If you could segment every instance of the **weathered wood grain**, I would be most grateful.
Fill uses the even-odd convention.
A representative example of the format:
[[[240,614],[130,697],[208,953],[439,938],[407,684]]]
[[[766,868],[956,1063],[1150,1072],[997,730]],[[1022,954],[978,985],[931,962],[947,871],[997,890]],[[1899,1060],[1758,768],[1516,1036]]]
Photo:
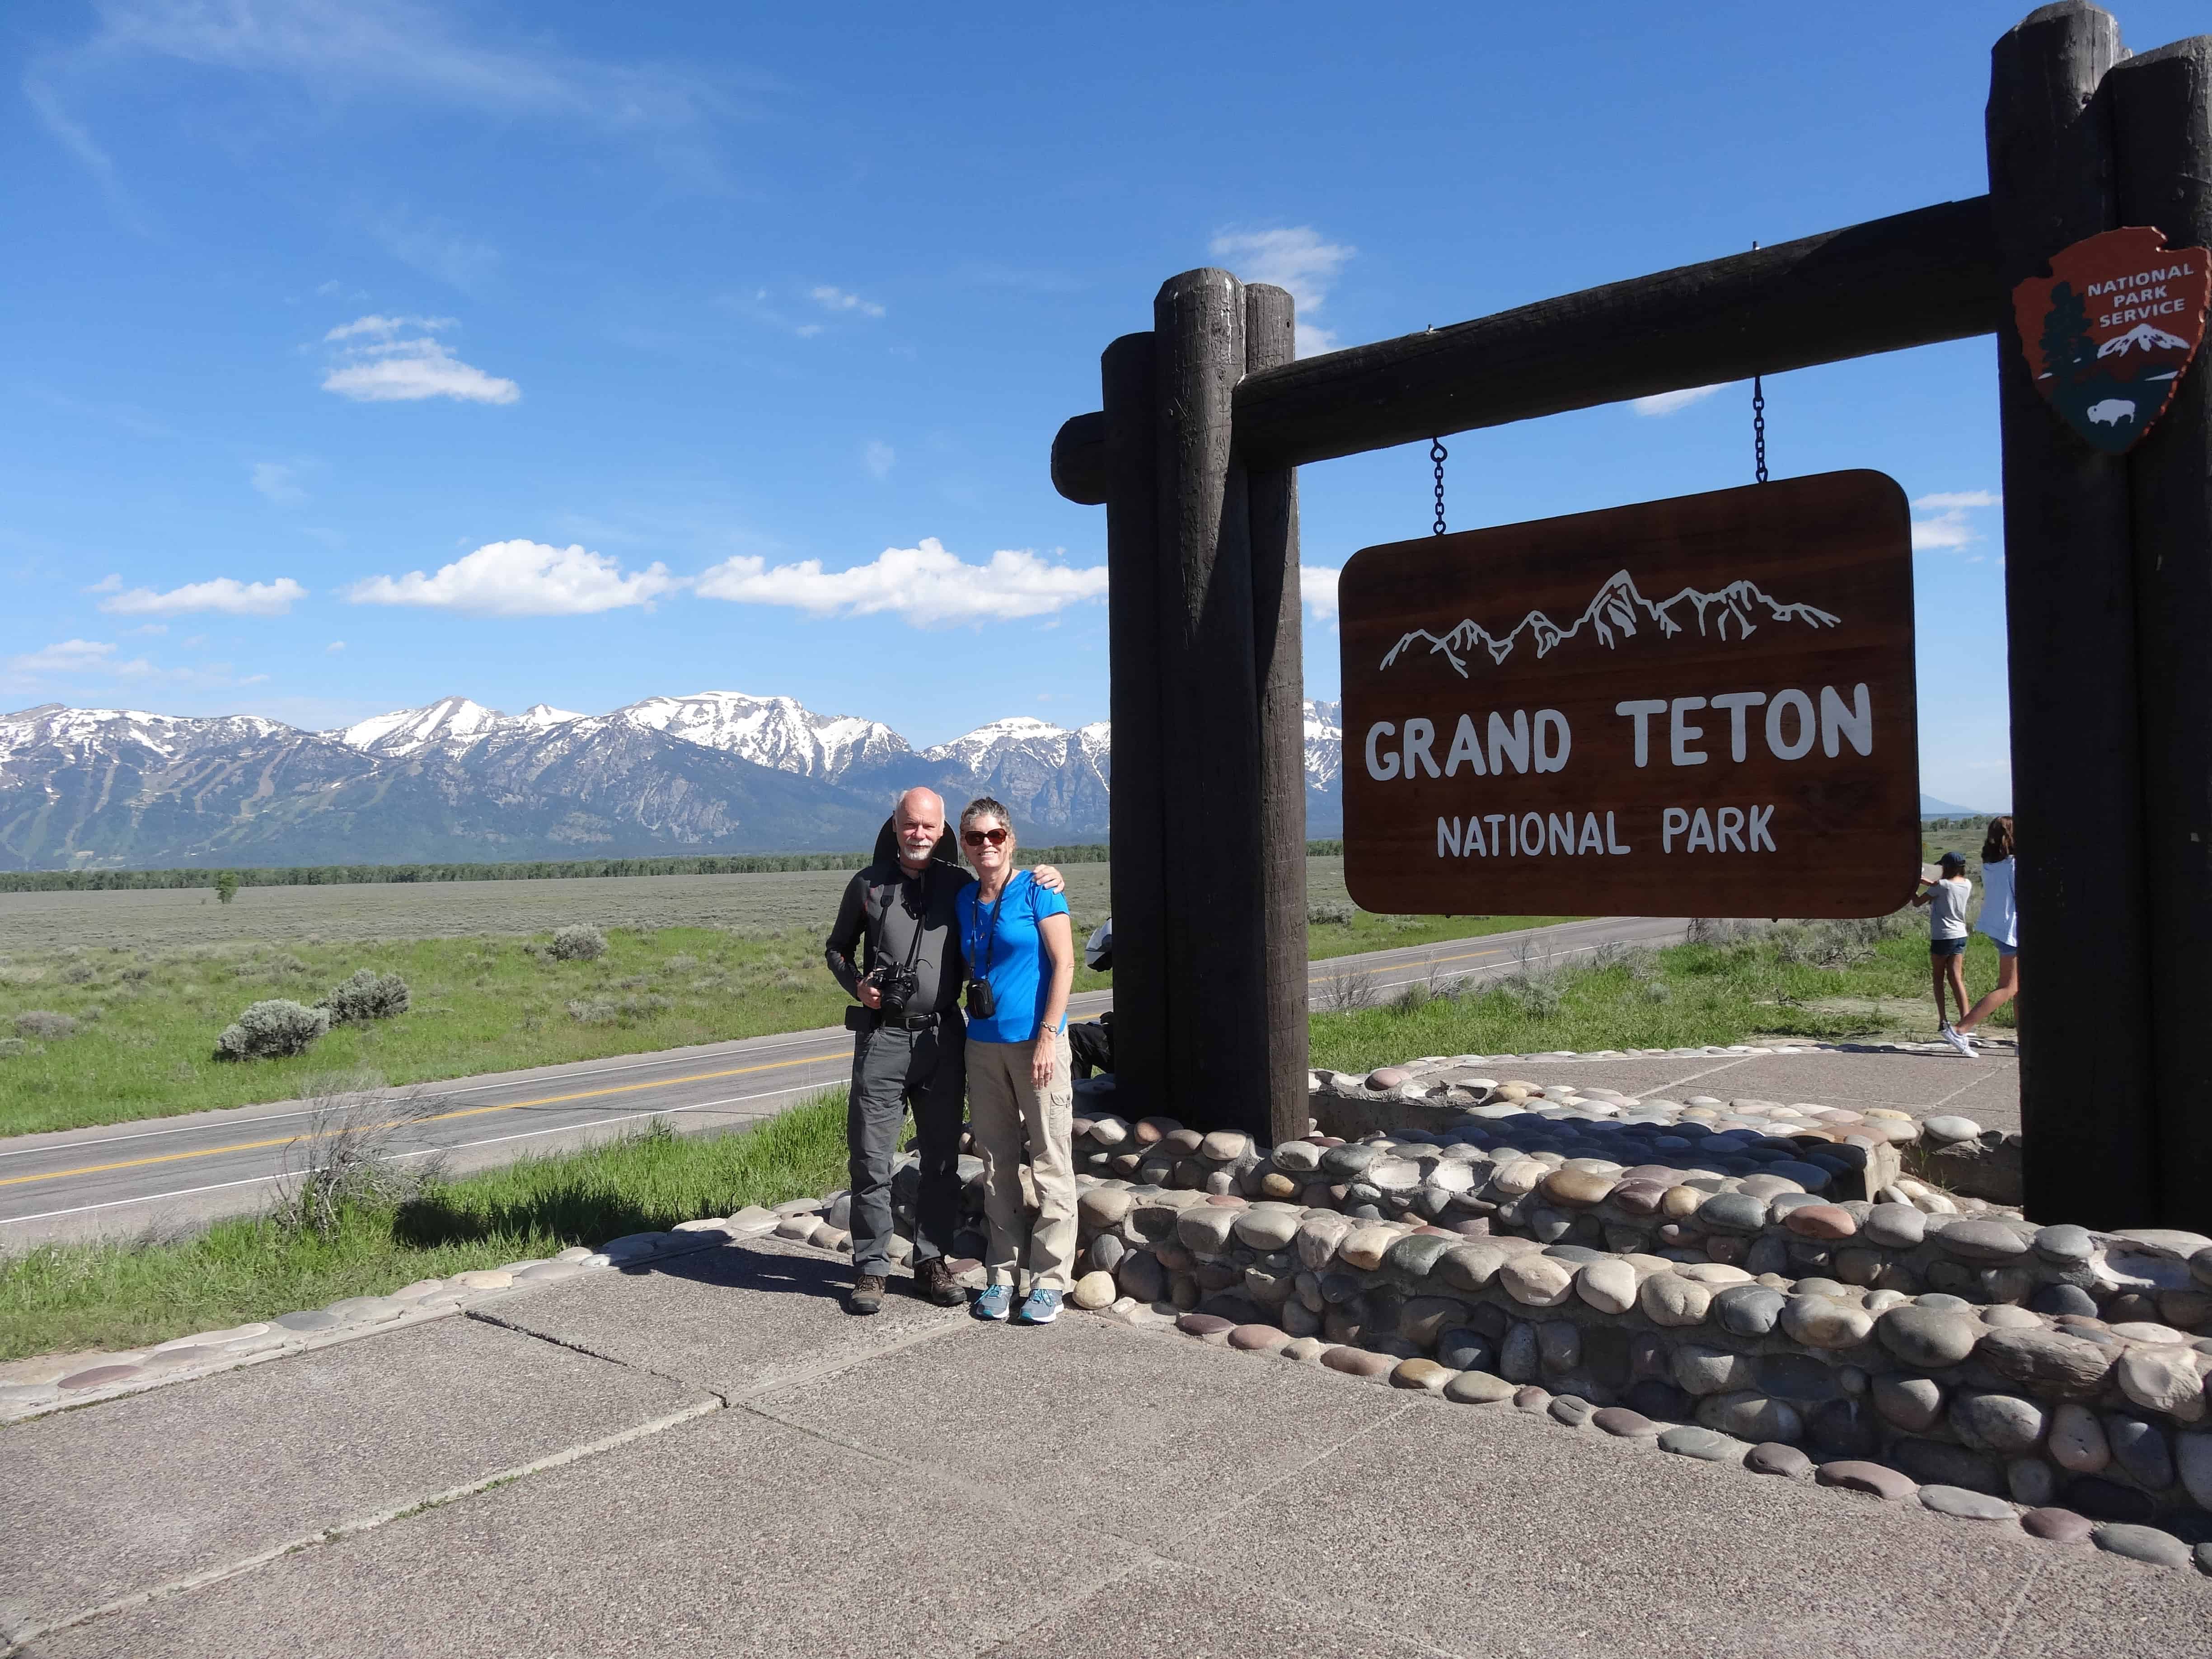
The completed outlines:
[[[2105,1227],[2145,1224],[2155,1182],[2148,1039],[2134,590],[2124,464],[2081,442],[2035,391],[2008,307],[1997,340],[2018,901],[2026,939],[2021,1018],[2025,1201],[2031,1217]],[[2122,53],[2118,24],[2097,7],[2077,3],[2042,8],[1995,45],[1987,130],[1998,276],[2003,290],[2046,270],[2051,254],[2118,223],[2111,111],[2098,85]]]
[[[1257,695],[1265,1010],[1271,1141],[1303,1137],[1311,1115],[1306,1080],[1309,1053],[1303,653],[1296,471],[1285,468],[1248,472]],[[1291,295],[1279,287],[1255,284],[1245,288],[1247,372],[1261,372],[1294,359],[1295,309]]]
[[[2148,957],[2148,1000],[2159,1224],[2212,1231],[2212,1056],[2198,1030],[2212,998],[2212,374],[2201,355],[2180,380],[2165,416],[2125,459],[2134,561]],[[2158,228],[2170,248],[2212,246],[2212,37],[2198,36],[2118,64],[2102,83],[2113,115],[2118,222]]]

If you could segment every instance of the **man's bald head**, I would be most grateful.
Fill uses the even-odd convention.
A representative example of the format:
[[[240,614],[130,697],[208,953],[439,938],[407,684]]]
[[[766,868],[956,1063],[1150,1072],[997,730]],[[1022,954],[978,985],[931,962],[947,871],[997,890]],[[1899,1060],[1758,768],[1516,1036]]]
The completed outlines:
[[[902,863],[911,871],[920,872],[927,864],[945,830],[945,807],[941,797],[927,787],[917,787],[904,792],[899,798],[894,811],[894,832]]]

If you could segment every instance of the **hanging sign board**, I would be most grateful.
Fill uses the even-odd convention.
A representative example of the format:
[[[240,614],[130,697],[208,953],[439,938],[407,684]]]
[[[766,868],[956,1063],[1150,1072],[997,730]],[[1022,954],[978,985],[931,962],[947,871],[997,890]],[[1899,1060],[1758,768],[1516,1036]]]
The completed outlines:
[[[2208,301],[2212,299],[2212,267],[2204,247],[2167,250],[2161,233],[2149,227],[2113,229],[2072,245],[2050,258],[2051,276],[2025,280],[2014,289],[2015,322],[2035,386],[2069,427],[2097,449],[2118,455],[2133,447],[2164,411],[2204,335]]]
[[[1904,492],[1881,473],[1846,471],[1362,550],[1340,574],[1346,885],[1363,908],[1392,913],[1847,917],[1888,914],[1912,896],[1921,861],[1910,529]]]

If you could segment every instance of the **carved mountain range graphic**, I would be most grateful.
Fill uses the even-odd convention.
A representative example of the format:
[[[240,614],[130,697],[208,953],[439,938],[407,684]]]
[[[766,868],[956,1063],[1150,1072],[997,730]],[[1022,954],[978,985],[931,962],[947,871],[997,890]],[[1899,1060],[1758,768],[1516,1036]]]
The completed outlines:
[[[1746,639],[1765,622],[1800,623],[1815,629],[1839,626],[1840,618],[1806,604],[1779,601],[1746,579],[1711,592],[1686,586],[1670,598],[1657,602],[1643,597],[1626,568],[1608,578],[1581,614],[1565,626],[1534,610],[1506,633],[1498,635],[1471,619],[1463,619],[1440,635],[1421,629],[1404,634],[1379,665],[1387,669],[1419,642],[1426,642],[1429,655],[1442,655],[1457,674],[1467,678],[1467,660],[1479,647],[1501,665],[1527,635],[1540,659],[1588,627],[1597,641],[1608,647],[1639,632],[1639,623],[1648,622],[1663,639],[1686,632],[1689,625],[1676,611],[1693,611],[1696,631],[1702,637]]]

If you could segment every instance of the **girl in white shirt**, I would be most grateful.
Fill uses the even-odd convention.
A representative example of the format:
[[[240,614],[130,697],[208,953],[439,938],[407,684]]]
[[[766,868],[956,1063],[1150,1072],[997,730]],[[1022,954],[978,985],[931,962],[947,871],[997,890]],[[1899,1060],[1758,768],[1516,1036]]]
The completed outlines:
[[[1966,861],[1962,854],[1948,852],[1940,860],[1941,876],[1932,881],[1925,881],[1911,902],[1917,906],[1927,906],[1929,911],[1931,974],[1941,1036],[1963,1054],[1972,1054],[1971,1047],[1959,1037],[1948,1018],[1946,992],[1949,991],[1963,1018],[1968,1009],[1963,972],[1963,957],[1968,938],[1966,911],[1972,897],[1972,884],[1965,875]]]
[[[1976,1002],[1954,1029],[1961,1040],[1988,1017],[2017,997],[2019,978],[2017,921],[2014,874],[2014,819],[2007,815],[1991,819],[1982,853],[1984,897],[1975,930],[1991,939],[1999,957],[1997,985]],[[1966,1043],[1966,1052],[1972,1052],[1972,1043]]]

